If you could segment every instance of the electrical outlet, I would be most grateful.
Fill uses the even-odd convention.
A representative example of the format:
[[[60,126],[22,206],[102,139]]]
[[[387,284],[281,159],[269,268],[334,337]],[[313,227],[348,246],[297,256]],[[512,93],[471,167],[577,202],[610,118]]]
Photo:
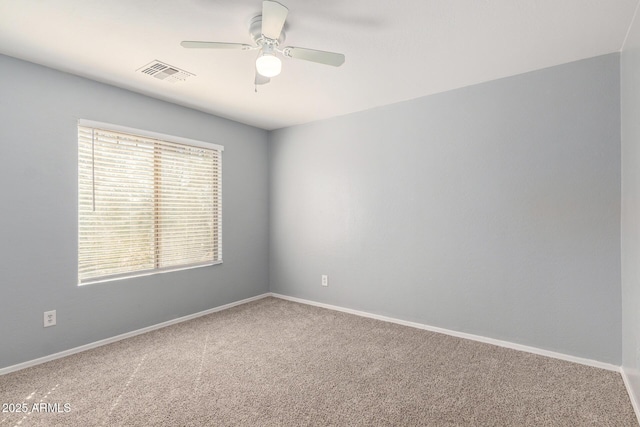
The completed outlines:
[[[328,276],[326,275],[322,275],[321,278],[321,285],[325,287],[329,286],[328,285]]]
[[[48,311],[44,312],[44,327],[47,327],[56,325],[56,310],[51,310],[53,311]]]

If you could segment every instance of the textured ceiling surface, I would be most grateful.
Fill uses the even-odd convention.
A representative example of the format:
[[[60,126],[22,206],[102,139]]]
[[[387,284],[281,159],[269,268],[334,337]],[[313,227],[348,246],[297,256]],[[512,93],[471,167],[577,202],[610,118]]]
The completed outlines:
[[[639,0],[348,0],[279,0],[290,9],[286,25],[286,45],[345,53],[347,62],[338,68],[287,58],[283,59],[282,73],[254,92],[254,64],[257,51],[189,49],[180,47],[181,40],[196,40],[251,43],[248,28],[249,21],[261,12],[261,0],[55,0],[0,0],[0,53],[82,76],[266,129],[273,129],[332,117],[620,50]],[[156,59],[196,75],[174,83],[153,78],[137,70]]]

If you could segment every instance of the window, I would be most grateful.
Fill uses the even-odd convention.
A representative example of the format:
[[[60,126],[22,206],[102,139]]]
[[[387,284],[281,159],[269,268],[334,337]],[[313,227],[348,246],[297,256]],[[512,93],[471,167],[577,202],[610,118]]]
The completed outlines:
[[[78,282],[82,284],[138,275],[222,263],[221,232],[221,146],[110,125],[80,120],[78,126]]]

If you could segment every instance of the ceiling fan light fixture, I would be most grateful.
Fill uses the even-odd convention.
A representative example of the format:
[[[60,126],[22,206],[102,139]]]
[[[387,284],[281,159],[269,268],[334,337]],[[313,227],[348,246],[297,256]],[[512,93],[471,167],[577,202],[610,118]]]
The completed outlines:
[[[249,23],[249,32],[254,44],[198,41],[182,41],[181,45],[185,48],[216,49],[245,50],[258,51],[258,56],[255,62],[255,87],[269,83],[271,78],[280,74],[282,66],[281,60],[275,53],[279,53],[284,57],[313,62],[338,67],[345,62],[344,54],[290,46],[279,48],[285,39],[285,25],[288,14],[288,8],[275,0],[262,0],[262,14],[254,16]]]
[[[281,70],[281,60],[273,53],[269,53],[265,52],[260,55],[256,60],[256,68],[258,73],[263,76],[269,78],[274,77],[280,74]]]

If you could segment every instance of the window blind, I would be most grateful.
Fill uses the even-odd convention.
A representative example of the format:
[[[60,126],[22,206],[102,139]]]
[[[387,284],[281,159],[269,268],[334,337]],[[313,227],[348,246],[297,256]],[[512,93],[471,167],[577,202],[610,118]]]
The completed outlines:
[[[194,145],[97,127],[84,126],[82,121],[78,127],[78,280],[79,284],[115,278],[218,263],[222,261],[221,234],[221,147],[207,148],[205,144]]]

